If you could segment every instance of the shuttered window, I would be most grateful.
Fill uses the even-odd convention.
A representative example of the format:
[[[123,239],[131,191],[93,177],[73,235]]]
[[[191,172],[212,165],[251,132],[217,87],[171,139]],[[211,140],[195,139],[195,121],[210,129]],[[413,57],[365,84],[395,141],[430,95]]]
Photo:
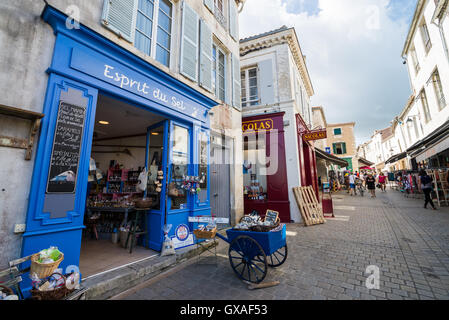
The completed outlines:
[[[239,41],[238,28],[238,9],[235,0],[229,0],[229,31],[231,36],[235,41]]]
[[[337,155],[342,155],[346,154],[346,143],[342,142],[343,143],[334,143],[333,146],[333,153]]]
[[[260,101],[259,97],[258,78],[258,67],[248,68],[249,69],[242,70],[241,75],[241,95],[242,107],[258,105]]]
[[[196,82],[198,78],[197,74],[198,66],[198,55],[199,21],[198,14],[185,2],[183,2],[182,27],[181,59],[180,66],[180,72],[187,77]]]
[[[213,44],[212,37],[212,33],[210,29],[205,22],[201,19],[200,26],[200,82],[200,86],[212,92],[212,57],[213,55],[212,50]]]
[[[154,2],[150,0],[139,0],[139,3],[137,13],[137,18],[135,40],[135,47],[148,55],[151,55],[151,45],[153,30],[154,4]]]
[[[231,55],[232,73],[232,87],[233,85],[232,94],[233,94],[232,98],[232,102],[233,106],[239,110],[241,110],[242,106],[241,101],[241,79],[240,64],[239,57],[233,54]]]
[[[429,52],[432,46],[431,40],[430,37],[427,26],[425,21],[423,19],[423,21],[420,27],[421,31],[421,33],[425,48],[427,54],[428,51]]]
[[[218,89],[217,96],[220,100],[225,101],[226,92],[225,88],[226,80],[226,57],[225,53],[221,50],[219,48],[218,53],[218,58],[217,62],[218,68],[218,79],[217,77]]]
[[[102,17],[102,23],[104,26],[124,39],[132,43],[134,40],[137,10],[138,0],[105,0],[104,3]]]
[[[159,0],[158,22],[157,31],[156,57],[156,60],[160,62],[168,67],[170,60],[171,39],[172,19],[172,5],[169,1],[165,0]]]
[[[432,120],[429,107],[427,98],[425,90],[423,89],[420,94],[419,97],[421,99],[423,111],[424,113],[425,123],[427,123],[431,121]]]
[[[110,29],[134,44],[137,49],[168,67],[170,63],[171,37],[172,27],[172,20],[173,4],[168,0],[105,0],[103,14],[103,24]]]
[[[435,70],[431,77],[432,83],[433,81],[434,90],[439,108],[439,110],[441,110],[447,106],[442,86],[441,81],[438,70]]]
[[[212,75],[212,90],[215,94],[217,98],[228,103],[226,96],[226,59],[227,55],[215,44],[213,46],[213,59],[212,66],[213,64]]]

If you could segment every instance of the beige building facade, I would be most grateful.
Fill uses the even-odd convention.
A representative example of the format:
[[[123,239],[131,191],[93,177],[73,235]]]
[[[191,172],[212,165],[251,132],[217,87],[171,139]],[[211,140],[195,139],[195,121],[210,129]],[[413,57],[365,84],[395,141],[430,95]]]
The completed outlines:
[[[347,169],[357,171],[359,166],[355,163],[356,147],[356,142],[355,137],[354,130],[356,123],[354,122],[347,123],[327,124],[327,133],[326,146],[325,151],[327,151],[339,158],[346,160],[348,163]]]

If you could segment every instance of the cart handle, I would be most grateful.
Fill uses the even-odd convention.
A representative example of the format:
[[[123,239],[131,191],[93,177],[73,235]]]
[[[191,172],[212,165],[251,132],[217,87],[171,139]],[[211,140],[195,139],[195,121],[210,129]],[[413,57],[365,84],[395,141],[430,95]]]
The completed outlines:
[[[230,244],[230,243],[229,239],[217,232],[216,235],[216,236],[229,244]]]

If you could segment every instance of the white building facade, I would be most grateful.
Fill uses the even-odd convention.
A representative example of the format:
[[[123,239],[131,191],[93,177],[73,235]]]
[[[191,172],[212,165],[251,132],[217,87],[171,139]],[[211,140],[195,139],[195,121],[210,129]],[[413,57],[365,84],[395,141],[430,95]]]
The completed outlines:
[[[427,160],[446,150],[449,146],[449,141],[439,133],[445,131],[449,117],[449,111],[447,97],[449,97],[449,57],[448,44],[449,34],[448,1],[444,0],[435,1],[425,0],[420,0],[417,5],[411,26],[407,36],[402,55],[407,63],[412,93],[415,98],[407,107],[398,119],[403,126],[401,130],[404,144],[408,146],[409,155],[412,162],[412,167],[417,168],[419,163],[428,167]],[[434,151],[429,151],[431,146]],[[426,141],[430,139],[434,141]]]
[[[297,130],[309,131],[312,127],[312,116],[310,99],[314,92],[304,57],[301,50],[294,28],[288,28],[284,26],[279,29],[240,40],[242,96],[242,113],[244,125],[252,124],[262,118],[269,118],[274,115],[279,116],[283,124],[276,129],[283,131],[282,137],[285,141],[285,160],[287,184],[284,189],[288,194],[283,201],[288,204],[291,221],[300,222],[301,216],[291,188],[306,185],[317,185],[316,169],[311,168],[314,156],[312,150],[309,157],[304,158],[304,153],[308,153],[313,147],[312,143],[303,142]],[[315,175],[305,178],[305,174],[309,174],[315,169]],[[244,180],[244,186],[251,183],[248,173],[248,179]],[[283,163],[279,165],[283,171]],[[298,129],[299,121],[302,128]]]

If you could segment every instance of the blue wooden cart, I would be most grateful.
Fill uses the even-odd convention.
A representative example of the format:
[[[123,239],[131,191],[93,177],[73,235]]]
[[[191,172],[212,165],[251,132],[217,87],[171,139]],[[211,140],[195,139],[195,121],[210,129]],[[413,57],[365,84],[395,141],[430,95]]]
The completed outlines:
[[[282,224],[270,232],[257,232],[236,230],[232,229],[226,230],[227,238],[217,232],[216,236],[230,244],[228,253],[231,266],[238,277],[242,280],[257,284],[263,281],[267,274],[268,267],[277,267],[283,264],[286,260],[288,253],[286,239],[286,225]]]

